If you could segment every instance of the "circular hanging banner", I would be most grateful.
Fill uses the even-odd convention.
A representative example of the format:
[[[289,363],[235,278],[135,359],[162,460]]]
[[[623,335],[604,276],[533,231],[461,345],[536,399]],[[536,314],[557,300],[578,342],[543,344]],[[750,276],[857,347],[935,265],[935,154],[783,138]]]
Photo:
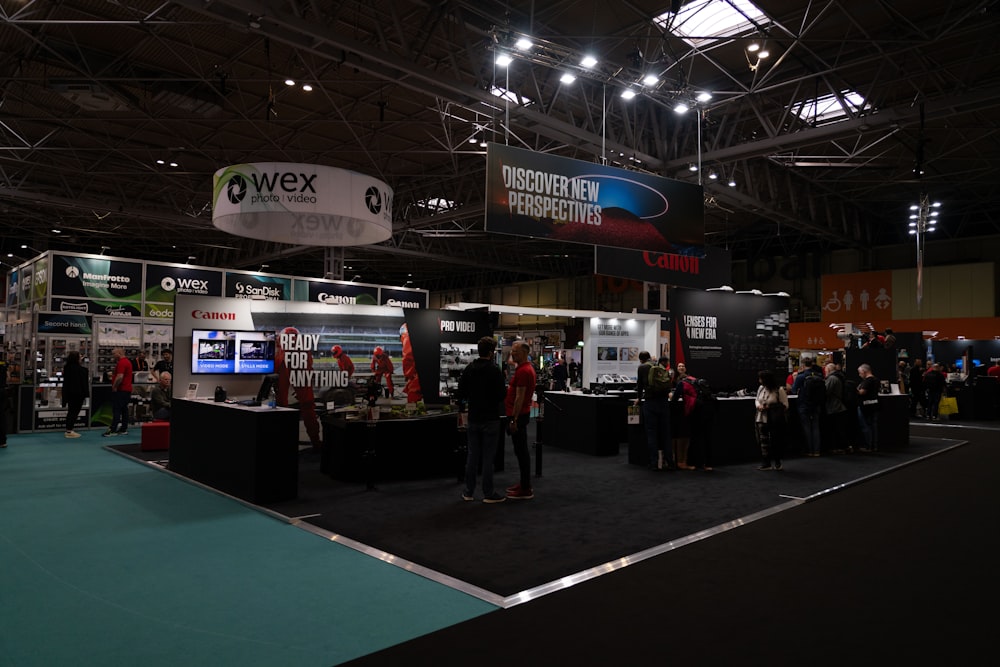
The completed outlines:
[[[283,243],[322,246],[351,246],[378,243],[391,238],[393,191],[383,181],[348,170],[318,165],[287,163],[254,163],[229,166],[217,171],[213,178],[213,224],[216,228],[238,236]]]

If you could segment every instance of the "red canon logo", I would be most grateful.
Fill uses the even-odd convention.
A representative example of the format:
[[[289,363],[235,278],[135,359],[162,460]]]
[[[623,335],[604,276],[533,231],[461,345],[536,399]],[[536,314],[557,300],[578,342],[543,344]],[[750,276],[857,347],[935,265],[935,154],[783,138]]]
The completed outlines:
[[[643,251],[643,257],[644,263],[648,266],[674,271],[691,274],[700,274],[700,261],[698,257],[694,257],[672,254],[659,254]]]
[[[214,319],[221,320],[236,320],[236,313],[218,312],[209,312],[198,310],[193,310],[191,314],[193,318],[210,320]]]

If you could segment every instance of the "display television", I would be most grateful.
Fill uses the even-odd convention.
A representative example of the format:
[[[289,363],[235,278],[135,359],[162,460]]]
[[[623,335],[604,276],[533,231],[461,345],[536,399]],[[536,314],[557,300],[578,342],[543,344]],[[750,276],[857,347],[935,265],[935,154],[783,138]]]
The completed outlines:
[[[274,372],[275,354],[275,333],[270,331],[209,330],[192,330],[192,374],[268,374]]]

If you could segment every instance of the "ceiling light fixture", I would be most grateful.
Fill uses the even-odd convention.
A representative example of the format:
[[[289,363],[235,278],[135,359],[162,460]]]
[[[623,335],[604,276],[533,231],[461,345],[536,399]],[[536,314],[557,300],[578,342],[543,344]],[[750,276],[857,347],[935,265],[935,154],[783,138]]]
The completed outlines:
[[[706,91],[702,91],[696,96],[696,100],[701,103],[706,103],[712,99],[712,94]]]
[[[696,172],[698,171],[698,167],[694,163],[690,163],[688,169],[688,170],[692,172]]]
[[[629,100],[633,99],[636,95],[635,91],[631,89],[624,89],[621,94],[621,97],[625,100]]]
[[[931,203],[926,193],[920,193],[919,203],[909,206],[911,212],[915,209],[916,213],[909,216],[912,221],[915,216],[916,220],[909,223],[909,234],[914,236],[916,245],[916,263],[917,267],[916,286],[916,299],[918,310],[922,302],[923,271],[925,242],[924,237],[926,233],[936,231],[936,217],[937,211],[931,211],[932,208],[936,209],[941,207],[940,202]]]
[[[306,92],[310,92],[313,90],[313,86],[307,83],[302,85],[302,90]]]
[[[187,259],[186,264],[190,264],[192,260],[196,260],[196,256],[188,256]]]
[[[718,178],[718,174],[713,170],[708,174],[709,179],[713,180],[717,180]]]
[[[688,105],[683,102],[678,102],[674,107],[673,111],[678,114],[685,114],[689,109]]]
[[[568,84],[572,83],[576,80],[576,76],[571,73],[567,72],[562,74],[560,78],[560,82],[564,84]]]
[[[503,53],[497,55],[495,62],[499,67],[506,67],[510,65],[513,59],[509,54]]]
[[[658,76],[653,74],[647,74],[643,79],[643,84],[648,87],[651,87],[655,85],[659,82]]]
[[[596,58],[590,55],[585,55],[582,59],[580,63],[582,67],[590,69],[597,65],[598,61]]]
[[[296,85],[296,83],[294,79],[290,78],[286,78],[284,82],[286,86],[290,87]]]
[[[516,41],[515,46],[518,50],[526,51],[532,48],[533,44],[531,40],[525,37],[521,37]]]

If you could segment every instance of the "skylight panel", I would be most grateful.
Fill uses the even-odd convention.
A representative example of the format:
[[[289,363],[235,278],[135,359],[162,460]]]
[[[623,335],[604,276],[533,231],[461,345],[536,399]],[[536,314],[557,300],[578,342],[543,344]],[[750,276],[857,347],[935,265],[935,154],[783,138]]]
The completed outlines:
[[[493,86],[491,89],[491,93],[495,96],[520,105],[525,106],[532,104],[534,101],[527,97],[520,96],[514,92],[499,86]]]
[[[792,105],[791,112],[806,122],[818,124],[828,123],[846,119],[849,115],[836,94],[830,94],[798,102]],[[840,92],[840,97],[853,111],[858,112],[864,110],[867,105],[860,93],[850,90],[845,90]]]
[[[748,0],[695,0],[687,3],[676,15],[668,10],[652,20],[661,29],[668,29],[696,48],[710,43],[717,39],[736,36],[756,31],[771,22],[761,9]]]

